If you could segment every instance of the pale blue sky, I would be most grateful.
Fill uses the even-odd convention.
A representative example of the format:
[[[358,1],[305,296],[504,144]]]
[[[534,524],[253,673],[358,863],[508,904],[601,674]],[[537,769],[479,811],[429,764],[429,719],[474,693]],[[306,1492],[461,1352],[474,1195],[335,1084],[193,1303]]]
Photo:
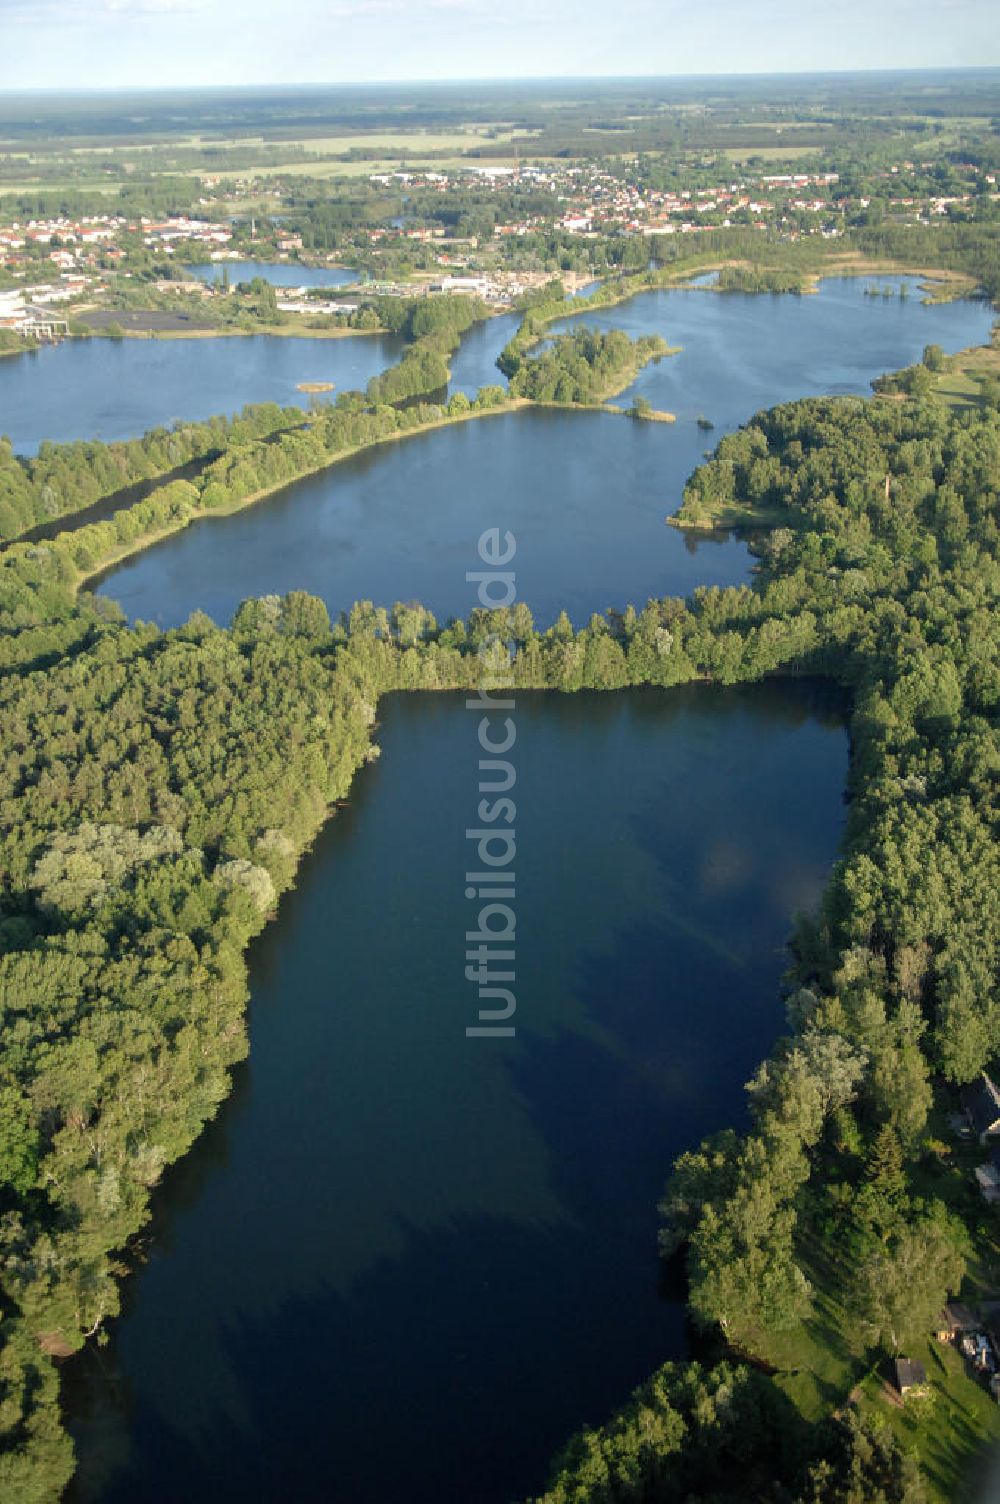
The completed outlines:
[[[0,87],[31,87],[363,81],[447,78],[806,71],[876,68],[980,66],[1000,63],[1000,7],[995,0],[775,0],[282,0],[0,0]]]

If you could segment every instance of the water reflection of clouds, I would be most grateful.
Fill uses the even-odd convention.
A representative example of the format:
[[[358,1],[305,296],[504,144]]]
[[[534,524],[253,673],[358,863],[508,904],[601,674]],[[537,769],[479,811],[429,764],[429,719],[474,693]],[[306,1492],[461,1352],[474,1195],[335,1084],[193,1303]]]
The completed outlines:
[[[721,838],[712,843],[702,856],[699,869],[699,890],[702,896],[715,898],[734,893],[748,886],[755,871],[756,861],[750,848],[731,839]]]
[[[786,915],[816,909],[829,876],[828,868],[805,862],[792,860],[773,872],[767,887],[772,909]]]

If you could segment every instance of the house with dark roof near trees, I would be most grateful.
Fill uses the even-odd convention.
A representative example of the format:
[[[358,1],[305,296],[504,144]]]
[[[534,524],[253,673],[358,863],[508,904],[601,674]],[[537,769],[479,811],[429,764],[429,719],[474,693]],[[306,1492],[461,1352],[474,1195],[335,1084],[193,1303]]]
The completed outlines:
[[[985,1200],[991,1204],[1000,1202],[1000,1148],[994,1148],[989,1160],[984,1164],[977,1167],[974,1171],[974,1175]]]
[[[894,1364],[896,1387],[901,1397],[906,1399],[907,1395],[925,1393],[927,1388],[927,1379],[925,1367],[921,1362],[900,1357],[896,1359]]]
[[[1000,1136],[1000,1092],[985,1071],[979,1079],[963,1088],[961,1094],[961,1105],[981,1143],[994,1136]]]

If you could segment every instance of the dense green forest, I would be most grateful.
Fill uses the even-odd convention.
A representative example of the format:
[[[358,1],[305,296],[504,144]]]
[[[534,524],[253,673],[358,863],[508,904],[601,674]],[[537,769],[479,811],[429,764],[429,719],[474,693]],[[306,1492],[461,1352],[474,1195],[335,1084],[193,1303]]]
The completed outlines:
[[[531,351],[546,337],[546,329],[554,321],[623,303],[643,289],[666,284],[667,274],[646,271],[638,275],[607,279],[588,294],[568,299],[563,282],[555,278],[522,295],[516,302],[521,315],[520,325],[497,358],[498,369],[511,380],[511,394],[529,396],[528,388],[547,389],[566,375],[568,387],[580,387],[580,394],[557,400],[592,401],[599,390],[604,396],[622,388],[645,363],[671,352],[663,340],[649,335],[630,343],[628,351],[621,342],[629,337],[614,329],[600,339],[581,337],[591,333],[584,326],[552,341],[552,350],[532,362],[519,381],[519,375]],[[599,366],[607,369],[608,381],[592,379]],[[625,373],[622,380],[615,379],[617,372]],[[551,396],[535,400],[553,400]]]
[[[713,1504],[744,1504],[750,1500],[784,1504],[926,1504],[927,1496],[916,1461],[902,1450],[887,1428],[866,1424],[853,1409],[814,1428],[805,1423],[788,1401],[758,1370],[722,1363],[706,1371],[697,1362],[665,1364],[606,1427],[583,1432],[571,1442],[559,1461],[552,1487],[534,1504],[590,1504],[594,1501],[640,1501],[644,1504],[685,1504],[710,1498]]]
[[[388,327],[411,341],[400,362],[369,382],[367,392],[368,399],[373,402],[397,402],[439,391],[447,386],[450,373],[449,358],[459,346],[461,336],[472,324],[488,315],[487,306],[479,299],[451,296],[433,299],[405,300],[387,298],[379,299],[375,305],[380,317],[385,319]]]
[[[136,440],[106,444],[94,440],[61,444],[43,442],[36,457],[25,458],[15,454],[9,441],[0,437],[0,541],[7,541],[32,528],[80,510],[140,482],[161,477],[189,463],[305,424],[307,415],[295,408],[283,409],[274,403],[250,406],[235,418],[215,417],[202,422],[179,424],[170,429],[156,429]]]
[[[769,640],[777,656],[844,681],[853,690],[851,809],[845,845],[819,914],[801,921],[794,938],[787,1035],[748,1086],[753,1129],[742,1139],[730,1130],[681,1158],[663,1197],[665,1256],[683,1250],[689,1282],[690,1314],[727,1344],[777,1367],[818,1318],[827,1344],[849,1348],[845,1393],[881,1356],[920,1349],[967,1268],[995,1267],[996,1232],[964,1170],[937,1137],[956,1084],[969,1081],[1000,1052],[1000,861],[996,844],[997,717],[1000,704],[1000,629],[997,618],[1000,426],[995,415],[956,420],[926,406],[891,407],[848,401],[792,403],[760,417],[729,438],[691,481],[683,508],[691,516],[749,497],[770,514],[786,515],[762,545],[763,575],[752,591],[695,596],[694,610],[717,627],[710,673],[725,678],[756,677]],[[643,1500],[675,1497],[670,1480],[683,1479],[698,1432],[656,1418],[664,1439],[638,1423],[652,1402],[640,1396],[609,1433],[587,1433],[568,1453],[556,1474],[547,1501]],[[831,1484],[804,1496],[819,1499],[919,1499],[926,1495],[912,1480],[905,1489],[872,1483],[853,1492]],[[743,1482],[716,1498],[786,1497]],[[715,1451],[701,1478],[715,1490],[726,1458]],[[800,1370],[773,1381],[782,1393],[802,1398]]]
[[[510,382],[510,395],[540,402],[577,403],[599,402],[630,384],[642,367],[668,353],[668,346],[660,336],[643,336],[634,341],[619,329],[603,333],[581,328],[553,339],[550,346],[537,355],[522,360]]]
[[[36,341],[28,339],[8,329],[0,329],[0,356],[6,356],[23,353],[27,350],[38,349]]]
[[[4,1025],[2,1175],[3,1326],[0,1492],[25,1501],[52,1498],[72,1470],[71,1447],[60,1427],[54,1357],[77,1349],[116,1309],[120,1252],[147,1218],[150,1190],[226,1095],[228,1067],[244,1053],[245,946],[293,879],[297,858],[368,755],[379,695],[393,689],[468,687],[481,673],[478,649],[493,639],[513,647],[515,684],[558,689],[751,681],[774,671],[831,674],[853,691],[851,809],[846,845],[818,917],[797,929],[788,1034],[751,1084],[752,1131],[724,1134],[681,1160],[664,1199],[664,1250],[686,1248],[693,1317],[735,1345],[772,1362],[786,1333],[810,1320],[816,1245],[844,1251],[842,1299],[869,1358],[912,1339],[992,1235],[958,1197],[954,1173],[929,1144],[928,1115],[1000,1048],[997,977],[996,722],[1000,689],[997,528],[1000,420],[994,411],[955,416],[929,406],[831,398],[782,406],[728,438],[688,485],[686,510],[712,509],[742,491],[785,521],[765,535],[755,584],[627,608],[575,632],[565,616],[539,634],[525,605],[440,625],[417,607],[360,605],[334,624],[319,601],[296,594],[247,603],[226,631],[198,615],[176,632],[126,626],[109,603],[75,591],[91,528],[46,545],[11,544],[0,558],[4,785],[0,811]],[[612,1487],[597,1464],[569,1461],[554,1481],[552,1500],[650,1499],[649,1475],[698,1479],[701,1456],[671,1413],[658,1441],[642,1429],[639,1468],[619,1421]],[[355,443],[410,415],[332,409],[323,423],[352,423]],[[265,450],[314,441],[294,431]],[[817,1486],[806,1499],[858,1497]],[[850,1446],[886,1451],[863,1432]],[[920,1498],[888,1490],[859,1497]],[[747,1423],[747,1449],[764,1444]]]
[[[484,387],[473,401],[457,392],[446,406],[421,402],[370,407],[359,392],[342,392],[332,406],[323,406],[310,417],[293,409],[283,411],[294,416],[290,425],[263,439],[229,444],[216,458],[209,458],[196,475],[160,485],[140,499],[113,511],[109,517],[67,528],[45,543],[49,556],[60,559],[64,580],[76,583],[135,548],[183,526],[206,511],[230,510],[289,482],[323,468],[359,448],[401,437],[447,420],[490,412],[506,404],[507,395],[501,387]],[[24,639],[0,638],[0,666],[13,661],[6,654],[23,651]]]
[[[763,292],[800,294],[806,290],[806,279],[802,274],[790,269],[768,268],[758,265],[745,266],[724,266],[719,270],[717,286],[723,292],[759,293]]]

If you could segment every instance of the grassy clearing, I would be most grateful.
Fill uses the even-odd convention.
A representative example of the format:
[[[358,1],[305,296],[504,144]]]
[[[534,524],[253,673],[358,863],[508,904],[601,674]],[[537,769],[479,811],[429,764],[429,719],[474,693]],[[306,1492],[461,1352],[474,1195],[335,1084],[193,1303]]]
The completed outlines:
[[[971,1373],[958,1349],[932,1338],[906,1354],[923,1362],[928,1375],[928,1397],[910,1398],[903,1404],[891,1380],[892,1366],[887,1358],[874,1365],[839,1294],[844,1272],[836,1268],[817,1240],[811,1237],[802,1253],[803,1267],[814,1288],[813,1310],[808,1320],[767,1343],[763,1356],[778,1369],[774,1382],[807,1420],[816,1421],[854,1401],[865,1417],[888,1424],[905,1448],[918,1456],[928,1481],[931,1504],[963,1504],[973,1498],[971,1480],[986,1449],[1000,1440],[1000,1408]]]
[[[807,1318],[786,1332],[770,1336],[761,1347],[761,1356],[778,1370],[774,1381],[807,1420],[817,1421],[844,1405],[867,1370],[863,1345],[841,1298],[841,1275],[819,1238],[808,1234],[799,1250],[799,1260],[813,1291],[812,1308]]]
[[[63,179],[49,180],[37,179],[0,183],[0,196],[8,196],[24,193],[30,194],[42,191],[54,193],[100,193],[106,195],[116,195],[122,187],[122,180],[110,180],[106,177],[97,180],[79,179],[72,177]]]
[[[596,412],[631,418],[635,422],[654,422],[671,424],[676,422],[676,415],[668,411],[653,409],[641,415],[634,414],[628,409],[609,401],[596,400],[589,402],[530,401],[529,405],[538,408],[563,412]],[[519,402],[528,402],[528,399],[513,399]]]
[[[395,130],[274,140],[258,135],[216,139],[186,136],[165,141],[155,139],[114,149],[116,159],[139,161],[154,177],[182,172],[228,181],[277,176],[350,177],[398,167],[405,156],[430,167],[436,166],[432,154],[449,153],[449,165],[465,164],[467,152],[504,146],[516,138],[528,140],[538,132],[508,127],[492,132],[470,126],[443,131]],[[65,177],[45,179],[32,173],[36,163],[31,153],[18,153],[18,180],[0,184],[0,196],[40,191],[118,193],[123,179],[109,180],[105,174],[95,179],[72,171],[76,161],[84,172],[87,156],[108,156],[107,147],[88,145],[68,148],[58,165],[67,169]],[[307,159],[273,163],[264,162],[242,167],[225,165],[218,154],[233,151],[275,150],[309,153]],[[163,158],[172,149],[203,154],[202,160],[179,165]],[[354,149],[378,152],[377,160],[354,162],[340,159]],[[510,159],[499,154],[495,162],[506,165]],[[39,165],[53,165],[47,157]]]
[[[769,161],[797,160],[797,159],[816,156],[820,149],[818,146],[776,145],[761,147],[737,147],[723,148],[721,154],[731,161],[738,162],[745,162],[753,158]]]
[[[930,1339],[922,1350],[910,1354],[924,1363],[927,1372],[929,1393],[925,1398],[910,1398],[903,1404],[887,1381],[887,1371],[870,1373],[861,1384],[856,1400],[863,1414],[887,1423],[904,1447],[918,1456],[933,1504],[970,1504],[975,1495],[971,1475],[976,1471],[975,1463],[1000,1437],[1000,1409],[983,1387],[967,1374],[964,1359],[954,1347]]]
[[[506,156],[471,158],[467,155],[452,155],[445,158],[438,158],[430,155],[401,157],[397,155],[359,161],[320,158],[281,165],[270,165],[240,169],[201,170],[200,175],[226,182],[243,179],[264,179],[282,176],[311,177],[317,178],[358,177],[397,170],[414,171],[445,171],[472,166],[512,166],[512,159]]]
[[[928,1482],[932,1504],[962,1504],[973,1499],[973,1480],[986,1449],[1000,1440],[1000,1409],[955,1347],[929,1337],[905,1354],[924,1363],[928,1380],[928,1396],[901,1401],[892,1381],[892,1362],[884,1355],[877,1364],[865,1349],[863,1337],[843,1301],[844,1273],[817,1238],[810,1234],[800,1250],[803,1266],[814,1290],[814,1311],[808,1320],[767,1348],[764,1356],[782,1370],[776,1381],[805,1417],[814,1420],[854,1399],[864,1416],[887,1423],[907,1450],[917,1454]],[[937,1101],[928,1124],[928,1148],[913,1168],[913,1195],[939,1199],[974,1232],[974,1244],[961,1294],[974,1311],[978,1302],[995,1296],[1000,1270],[1000,1222],[982,1200],[972,1173],[985,1156],[978,1143],[956,1138],[947,1118],[952,1101]]]
[[[216,167],[207,162],[197,169],[202,176],[210,176],[225,181],[242,178],[280,175],[326,177],[359,175],[398,168],[404,157],[406,167],[439,167],[468,165],[468,152],[507,144],[515,138],[528,139],[536,133],[510,129],[493,134],[471,130],[458,130],[440,133],[387,131],[299,140],[281,143],[289,148],[301,148],[309,153],[308,159],[240,168]],[[344,160],[344,155],[354,149],[378,152],[378,157],[360,161]],[[476,157],[484,165],[510,165],[509,157],[499,154],[495,157]],[[448,153],[446,162],[430,154]]]
[[[352,338],[366,338],[374,334],[387,334],[387,330],[363,330],[335,326],[312,328],[307,315],[289,315],[287,323],[280,325],[262,325],[250,329],[228,326],[155,330],[124,329],[122,337],[128,339],[187,340],[225,338],[249,338],[257,336],[280,337],[294,337],[321,340]],[[87,337],[102,337],[99,333]]]
[[[948,368],[938,375],[932,396],[937,401],[955,409],[965,409],[984,406],[983,380],[1000,380],[1000,348],[993,346],[982,346],[959,352],[949,360]]]
[[[392,131],[314,138],[307,138],[283,144],[299,146],[321,155],[340,153],[356,148],[383,148],[388,151],[399,150],[431,151],[476,148],[494,143],[499,144],[508,142],[517,136],[526,138],[537,133],[511,130],[500,131],[489,135],[484,131],[469,129],[458,129],[441,133]]]
[[[784,509],[733,505],[715,508],[710,516],[698,519],[689,519],[675,514],[666,516],[665,521],[672,526],[697,533],[704,533],[733,528],[750,527],[757,529],[769,529],[781,526],[794,527],[794,521]]]
[[[626,409],[616,408],[607,404],[607,411],[619,411],[628,416],[633,416],[638,422],[673,423],[677,421],[676,414],[666,410],[652,409],[637,415],[631,413]]]

